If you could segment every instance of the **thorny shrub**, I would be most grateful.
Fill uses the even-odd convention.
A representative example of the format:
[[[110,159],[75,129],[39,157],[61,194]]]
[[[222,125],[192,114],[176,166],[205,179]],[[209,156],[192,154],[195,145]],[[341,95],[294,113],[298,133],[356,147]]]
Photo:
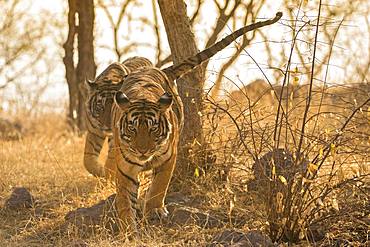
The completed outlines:
[[[291,56],[296,39],[292,43],[291,53],[284,74],[283,82],[275,85],[260,79],[240,88],[240,82],[234,84],[239,90],[229,93],[223,99],[206,98],[203,116],[207,151],[199,153],[212,153],[216,158],[213,162],[212,169],[218,169],[224,181],[229,182],[232,177],[240,176],[238,183],[249,191],[256,191],[263,202],[270,236],[273,241],[279,242],[283,241],[296,242],[305,239],[311,241],[321,240],[324,245],[330,242],[347,243],[353,242],[366,243],[368,240],[370,176],[369,164],[370,116],[370,83],[332,84],[326,83],[326,76],[321,84],[314,84],[315,51],[313,55],[309,84],[299,84],[298,68],[291,70]],[[317,34],[320,18],[317,18],[315,43],[312,44],[315,50],[317,45]],[[330,231],[338,228],[347,234],[333,235]],[[199,176],[198,166],[195,170],[195,175]],[[338,226],[337,222],[347,222]],[[206,172],[206,167],[200,170]]]

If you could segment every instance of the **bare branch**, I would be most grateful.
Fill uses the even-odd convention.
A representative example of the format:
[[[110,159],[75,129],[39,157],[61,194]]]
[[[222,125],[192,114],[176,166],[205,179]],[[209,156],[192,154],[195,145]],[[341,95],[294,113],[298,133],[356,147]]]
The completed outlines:
[[[195,11],[190,19],[190,25],[193,26],[196,20],[199,16],[201,7],[204,2],[204,0],[197,0],[197,6],[195,10]]]
[[[246,37],[246,35],[243,36],[242,43],[237,45],[239,46],[228,60],[227,62],[223,64],[218,74],[217,78],[215,82],[215,86],[212,88],[211,95],[213,98],[217,98],[217,96],[222,86],[222,82],[223,76],[226,71],[237,59],[243,50],[250,42],[251,40],[255,39],[257,28],[256,31],[251,34],[253,35],[249,38]],[[241,5],[245,8],[245,14],[244,18],[243,25],[247,25],[249,18],[252,23],[255,19],[255,16],[254,18],[255,12],[253,11],[253,7],[254,5],[252,0],[249,4],[245,4]],[[263,6],[263,1],[261,1],[261,5],[259,7],[256,11],[258,13],[259,9]]]
[[[218,8],[220,12],[214,29],[212,33],[208,39],[205,46],[207,48],[215,43],[220,33],[224,28],[229,20],[235,13],[238,7],[240,6],[241,2],[240,0],[235,0],[233,6],[230,11],[229,13],[226,13],[228,6],[231,1],[225,1],[225,6],[221,7],[216,0],[214,1]],[[208,61],[202,65],[204,69],[203,72],[208,65]]]
[[[114,50],[117,57],[117,60],[120,61],[123,54],[122,49],[119,44],[119,32],[123,19],[126,14],[127,9],[130,4],[136,1],[132,0],[127,0],[122,4],[120,8],[118,17],[116,21],[114,21],[113,17],[107,6],[102,0],[99,0],[98,5],[102,8],[108,19],[112,29],[113,29],[113,36]]]
[[[157,47],[156,61],[159,62],[160,60],[162,50],[161,46],[161,42],[159,28],[158,17],[156,5],[156,1],[154,0],[152,0],[152,5],[154,20],[154,28],[157,44],[156,43]]]

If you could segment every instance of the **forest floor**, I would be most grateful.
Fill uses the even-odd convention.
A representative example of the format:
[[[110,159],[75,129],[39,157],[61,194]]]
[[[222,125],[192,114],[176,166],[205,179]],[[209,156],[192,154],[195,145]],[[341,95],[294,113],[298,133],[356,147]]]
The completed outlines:
[[[254,246],[262,238],[267,246],[269,242],[268,235],[268,225],[264,208],[259,194],[238,185],[237,180],[231,186],[216,173],[211,173],[180,182],[175,176],[170,186],[167,201],[171,214],[170,219],[164,222],[147,223],[140,227],[138,235],[129,240],[119,235],[113,234],[102,226],[94,226],[90,229],[79,229],[75,226],[68,225],[65,216],[76,209],[90,207],[106,199],[115,192],[114,187],[109,182],[90,176],[82,165],[84,142],[84,137],[69,131],[62,116],[48,115],[28,121],[28,133],[20,140],[0,140],[0,246],[142,246]],[[343,222],[337,221],[325,229],[320,240],[302,240],[297,246],[341,246],[345,244],[359,246],[369,244],[370,220],[368,216],[347,228]],[[30,208],[13,209],[4,206],[15,187],[24,187],[33,195],[33,202]],[[357,231],[362,234],[355,242],[344,242],[345,236]],[[285,242],[274,246],[288,246]]]

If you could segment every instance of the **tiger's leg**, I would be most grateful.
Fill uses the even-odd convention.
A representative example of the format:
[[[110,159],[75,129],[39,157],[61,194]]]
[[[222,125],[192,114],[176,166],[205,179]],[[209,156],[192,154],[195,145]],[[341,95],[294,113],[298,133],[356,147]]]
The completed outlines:
[[[167,217],[168,212],[164,204],[165,196],[166,196],[170,181],[172,177],[173,171],[175,167],[176,161],[177,151],[174,151],[171,157],[165,162],[160,166],[154,169],[154,174],[152,183],[146,197],[146,201],[144,209],[144,215],[148,216],[152,213],[156,213],[160,217]]]
[[[113,181],[115,180],[116,172],[117,168],[116,170],[115,156],[113,139],[112,137],[108,137],[108,147],[109,145],[108,151],[108,155],[105,164],[105,177],[110,180]]]
[[[120,162],[117,166],[116,181],[117,194],[115,203],[118,215],[120,222],[119,221],[120,230],[127,233],[136,231],[136,211],[138,210],[137,195],[139,186],[138,177],[139,170],[135,167],[132,166],[132,165]]]
[[[102,164],[101,165],[98,159],[103,145],[105,140],[105,136],[98,135],[94,133],[88,132],[86,136],[86,139],[84,153],[84,158],[83,162],[86,169],[89,173],[95,176],[102,177],[104,176],[104,168]]]

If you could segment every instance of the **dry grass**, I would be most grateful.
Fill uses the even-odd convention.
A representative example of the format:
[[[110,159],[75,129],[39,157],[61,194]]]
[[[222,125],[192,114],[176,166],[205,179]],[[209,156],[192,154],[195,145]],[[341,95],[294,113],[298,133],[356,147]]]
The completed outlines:
[[[64,216],[70,211],[78,208],[91,206],[115,192],[113,186],[89,175],[82,165],[84,138],[70,131],[61,116],[53,115],[46,115],[40,118],[25,121],[28,135],[18,141],[0,141],[0,246],[85,246],[83,244],[90,246],[206,246],[216,234],[227,228],[237,229],[242,231],[257,230],[268,233],[268,226],[265,206],[259,192],[248,191],[247,182],[252,177],[250,169],[253,159],[244,153],[230,152],[225,145],[225,150],[216,150],[217,159],[213,168],[187,181],[173,180],[169,194],[181,193],[190,200],[190,205],[219,219],[221,224],[214,227],[205,227],[199,224],[191,223],[179,226],[171,226],[158,224],[148,225],[141,229],[138,237],[130,241],[118,236],[112,235],[104,230],[92,233],[82,232],[77,229],[64,227]],[[325,238],[315,243],[301,242],[302,246],[312,245],[325,246],[338,244],[338,239],[353,238],[354,228],[361,234],[354,243],[360,245],[366,243],[366,221],[348,220],[354,213],[340,218],[347,223],[338,225],[339,221],[329,217],[319,225],[326,234]],[[27,187],[37,201],[32,209],[12,210],[3,208],[4,203],[11,193],[13,188],[18,186]],[[355,193],[350,193],[352,189],[348,188],[348,196],[343,198],[340,194],[336,198],[341,208],[348,210],[359,211],[360,219],[367,216],[362,212],[366,207],[363,196]],[[236,149],[238,140],[225,140]],[[222,134],[222,128],[217,129],[218,134]],[[350,204],[347,198],[351,198]]]
[[[23,246],[58,245],[63,243],[63,237],[59,235],[58,226],[63,220],[64,215],[70,210],[79,207],[89,205],[103,198],[112,191],[104,190],[102,184],[96,179],[87,175],[81,163],[83,151],[83,138],[67,131],[63,118],[55,116],[47,116],[27,123],[31,134],[18,141],[0,142],[0,161],[1,165],[0,178],[0,197],[2,204],[9,195],[14,187],[19,186],[26,187],[36,199],[35,209],[16,212],[3,209],[0,212],[1,223],[0,236],[1,246]]]
[[[123,242],[127,246],[194,246],[205,245],[220,228],[204,229],[200,226],[191,224],[175,228],[170,228],[159,225],[145,227],[140,237],[128,243],[116,236],[111,235],[104,231],[93,234],[85,234],[73,229],[63,229],[64,216],[70,211],[80,207],[85,207],[93,205],[112,194],[114,190],[112,186],[89,175],[82,165],[84,138],[70,131],[61,116],[49,115],[41,118],[30,120],[26,123],[29,134],[19,141],[0,141],[0,246],[72,246],[77,243],[84,242],[91,246],[122,246]],[[229,202],[220,192],[226,190],[222,186],[210,185],[206,177],[201,177],[190,182],[186,185],[174,185],[171,189],[177,188],[192,187],[190,197],[202,210],[211,210],[227,217]],[[33,209],[11,210],[2,206],[11,193],[13,188],[18,186],[26,187],[35,198],[35,205]],[[247,217],[246,222],[252,222],[250,227],[257,228],[264,224],[260,221],[254,224],[252,219],[257,217]],[[251,214],[255,209],[254,205],[249,209],[244,204],[242,214]],[[226,222],[224,227],[233,227]],[[209,186],[209,190],[204,190],[205,186]]]

